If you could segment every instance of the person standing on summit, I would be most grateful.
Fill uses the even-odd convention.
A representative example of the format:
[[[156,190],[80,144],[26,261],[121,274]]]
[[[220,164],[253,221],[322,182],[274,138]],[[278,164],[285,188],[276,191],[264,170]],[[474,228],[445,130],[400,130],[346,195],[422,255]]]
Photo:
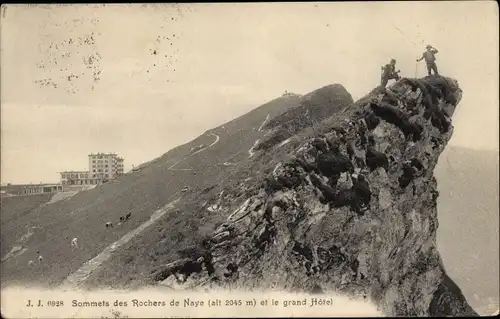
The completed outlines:
[[[391,59],[390,63],[382,67],[381,86],[385,87],[390,79],[395,79],[397,82],[400,78],[401,77],[397,74],[401,71],[396,71],[395,69],[396,61],[395,59]]]
[[[422,57],[416,60],[418,62],[422,60],[423,59],[425,59],[427,66],[428,74],[430,77],[432,69],[434,71],[434,75],[439,75],[435,61],[436,60],[435,53],[436,55],[439,51],[430,45],[426,45],[426,50],[423,54]]]

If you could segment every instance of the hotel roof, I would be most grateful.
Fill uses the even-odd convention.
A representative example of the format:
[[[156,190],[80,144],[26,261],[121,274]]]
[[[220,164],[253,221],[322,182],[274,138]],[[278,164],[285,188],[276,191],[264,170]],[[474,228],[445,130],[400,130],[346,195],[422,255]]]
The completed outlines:
[[[80,173],[87,174],[91,172],[89,171],[63,171],[61,172],[57,172],[60,173],[77,173],[82,174]]]
[[[117,154],[115,153],[95,153],[97,154],[92,153],[88,155],[89,157],[92,156],[106,155],[107,156],[117,156]]]

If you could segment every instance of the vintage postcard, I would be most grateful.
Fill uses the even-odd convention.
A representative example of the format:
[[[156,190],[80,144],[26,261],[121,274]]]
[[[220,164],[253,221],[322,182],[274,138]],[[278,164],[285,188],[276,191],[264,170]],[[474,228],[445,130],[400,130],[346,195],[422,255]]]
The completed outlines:
[[[498,5],[491,1],[407,2],[110,4],[2,4],[1,13],[1,314],[7,318],[330,317],[477,316],[499,314],[499,48]]]

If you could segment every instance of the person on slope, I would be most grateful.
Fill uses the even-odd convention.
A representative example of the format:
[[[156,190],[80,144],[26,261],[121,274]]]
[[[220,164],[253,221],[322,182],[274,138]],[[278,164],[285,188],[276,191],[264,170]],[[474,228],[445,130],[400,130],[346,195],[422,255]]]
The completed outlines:
[[[397,74],[401,71],[395,71],[395,67],[396,61],[395,59],[391,59],[390,63],[382,67],[381,86],[385,87],[390,79],[395,79],[396,81],[400,79],[400,76]]]
[[[430,45],[426,45],[426,50],[423,54],[422,57],[416,60],[418,62],[422,60],[423,59],[425,59],[429,77],[431,74],[431,70],[434,71],[434,75],[439,75],[436,63],[435,64],[436,59],[435,55],[439,51]]]

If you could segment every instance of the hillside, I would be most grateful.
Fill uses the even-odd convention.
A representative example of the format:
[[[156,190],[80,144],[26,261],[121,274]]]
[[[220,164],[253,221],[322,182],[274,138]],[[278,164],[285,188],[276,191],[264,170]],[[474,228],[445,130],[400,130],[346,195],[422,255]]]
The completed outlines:
[[[115,181],[42,208],[36,231],[27,243],[28,251],[2,263],[2,282],[53,286],[63,284],[69,288],[104,286],[131,288],[147,284],[160,285],[174,289],[187,289],[193,287],[222,287],[232,289],[270,288],[291,291],[321,292],[336,291],[374,301],[382,311],[392,316],[476,315],[444,268],[436,246],[437,212],[437,192],[434,168],[453,131],[450,118],[462,94],[455,80],[444,78],[426,77],[422,79],[402,79],[388,90],[376,89],[355,103],[342,85],[327,86],[304,96],[282,97],[217,128],[145,165],[141,169]],[[2,243],[12,244],[20,234],[20,230],[2,229]],[[132,218],[121,226],[107,229],[103,225],[108,221],[115,222],[130,211]],[[36,249],[45,256],[44,263],[34,270],[27,267],[28,261],[36,258]],[[71,237],[79,237],[79,248],[71,251],[69,244]],[[33,210],[19,224],[29,224],[35,215]],[[172,274],[185,275],[185,281],[176,283]]]
[[[176,204],[180,211],[191,211],[201,218],[216,207],[226,219],[209,237],[200,237],[190,249],[178,249],[178,237],[191,236],[186,232],[176,231],[182,212],[159,222],[153,231],[133,239],[103,267],[92,274],[86,283],[89,287],[97,284],[132,287],[150,281],[176,289],[186,289],[199,286],[220,286],[231,289],[270,288],[297,291],[338,291],[373,300],[388,315],[475,315],[460,290],[446,273],[436,247],[437,211],[437,191],[433,171],[439,157],[453,131],[449,117],[460,100],[461,92],[456,83],[449,79],[425,78],[421,80],[404,79],[392,87],[392,91],[374,90],[369,95],[347,108],[341,108],[325,121],[297,133],[289,143],[274,143],[256,156],[250,176],[237,169],[226,177],[223,190],[215,185],[210,194],[185,203]],[[292,108],[273,129],[279,130],[292,120],[301,125],[302,113]],[[172,274],[178,272],[189,276],[184,284],[176,283]],[[118,281],[112,270],[121,269],[122,278]],[[172,250],[177,250],[177,262],[172,257]]]
[[[11,250],[30,227],[37,227],[24,245],[29,249],[21,255],[2,263],[2,286],[17,282],[55,286],[61,283],[71,272],[76,270],[82,263],[95,256],[107,246],[150,218],[153,212],[182,194],[181,190],[186,186],[195,193],[225,175],[227,171],[233,169],[233,165],[223,165],[249,157],[248,151],[257,139],[265,133],[257,131],[267,117],[273,117],[300,103],[300,96],[290,95],[269,102],[255,109],[241,117],[214,129],[188,143],[175,148],[136,171],[125,175],[112,182],[75,195],[69,199],[34,209],[21,209],[14,205],[15,209],[2,205],[2,225],[1,232],[2,252]],[[132,218],[121,226],[107,231],[104,226],[107,221],[118,222],[120,216],[132,212]],[[35,271],[27,267],[28,260],[36,260],[38,249],[47,262]],[[77,237],[81,246],[78,253],[70,251],[69,242],[73,237]],[[201,145],[209,146],[216,141],[215,145],[196,154],[190,154],[190,150]],[[15,222],[9,223],[3,216],[17,215]],[[23,211],[20,215],[16,211]]]
[[[482,315],[488,315],[499,309],[499,253],[499,177],[499,151],[480,151],[454,147],[447,147],[441,156],[435,172],[440,193],[438,201],[438,210],[439,226],[437,236],[437,244],[447,271],[462,289],[470,304]]]
[[[1,217],[0,219],[2,232],[11,229],[16,229],[19,236],[19,238],[17,238],[8,245],[4,241],[3,235],[2,237],[2,245],[0,245],[0,251],[2,258],[7,255],[9,251],[15,250],[15,247],[21,245],[26,237],[22,236],[31,233],[29,227],[21,221],[25,220],[27,215],[32,216],[40,206],[50,201],[52,195],[48,194],[39,194],[41,195],[21,196],[0,196]]]
[[[259,153],[251,170],[254,174],[243,174],[237,169],[224,180],[224,188],[215,186],[210,195],[186,204],[176,204],[180,211],[189,210],[201,218],[215,207],[225,216],[231,215],[213,234],[204,247],[200,247],[201,235],[191,249],[179,249],[178,242],[189,235],[190,230],[178,232],[175,226],[183,220],[179,212],[159,222],[152,232],[137,237],[124,246],[105,266],[93,273],[86,283],[88,287],[99,284],[115,287],[140,285],[149,280],[167,280],[161,283],[175,289],[184,289],[172,282],[171,271],[190,259],[202,255],[212,261],[202,273],[189,279],[183,286],[187,288],[210,283],[228,288],[271,287],[292,290],[307,290],[320,286],[323,291],[333,289],[372,299],[388,313],[403,315],[453,314],[474,315],[459,289],[445,273],[435,246],[435,233],[437,225],[435,206],[436,194],[432,173],[438,157],[452,133],[447,117],[453,113],[453,105],[459,101],[461,92],[456,89],[447,92],[447,87],[436,89],[431,78],[423,81],[408,81],[428,92],[420,97],[408,92],[404,81],[393,89],[404,95],[375,90],[349,108],[340,107],[325,121],[313,127],[307,127],[293,137],[289,143],[279,142],[288,136],[282,136],[263,152]],[[342,153],[351,154],[351,163],[356,167],[368,161],[366,149],[367,129],[373,131],[382,150],[392,150],[391,165],[395,166],[405,157],[410,160],[408,164],[402,163],[403,176],[394,166],[387,174],[395,185],[389,186],[383,169],[363,169],[382,202],[374,202],[369,217],[357,216],[346,207],[339,208],[355,199],[344,198],[344,203],[328,203],[329,189],[321,181],[329,173],[318,171],[314,175],[303,163],[315,159],[307,157],[307,150],[317,154],[325,151],[320,140],[305,142],[309,137],[325,135],[331,141],[340,142]],[[279,117],[284,120],[270,122],[270,136],[292,121],[300,125],[305,122],[299,118],[304,115],[295,108]],[[423,162],[427,173],[413,181],[409,168]],[[390,104],[411,107],[409,119],[393,108]],[[370,245],[374,233],[380,233],[374,238],[391,238],[387,247],[376,241]],[[449,102],[440,113],[434,106],[447,98]],[[346,188],[353,183],[348,176],[341,175],[342,182]],[[167,267],[165,263],[174,261],[171,251],[177,251],[179,260]],[[368,127],[363,130],[358,116],[364,116]],[[210,268],[216,269],[209,282],[206,277]],[[396,197],[393,204],[386,203],[391,194]],[[428,300],[419,305],[410,300]],[[303,158],[297,162],[297,153],[304,153]],[[112,270],[121,270],[119,279]],[[381,259],[375,262],[371,259],[381,254]],[[421,247],[418,255],[413,252],[416,247]],[[424,157],[417,161],[408,156]],[[348,189],[340,188],[347,197]],[[415,206],[418,212],[406,208]],[[348,135],[339,139],[339,133]],[[403,215],[403,219],[390,217]],[[282,162],[290,164],[279,167]],[[205,225],[202,219],[198,225]]]

